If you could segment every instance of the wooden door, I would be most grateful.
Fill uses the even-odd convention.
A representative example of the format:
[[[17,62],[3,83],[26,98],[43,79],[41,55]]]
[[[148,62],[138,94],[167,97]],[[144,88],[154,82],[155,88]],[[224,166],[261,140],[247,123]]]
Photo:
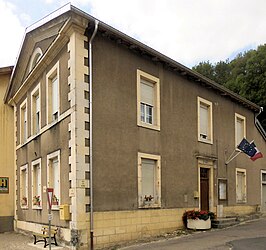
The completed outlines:
[[[209,170],[206,168],[200,168],[200,209],[203,210],[209,211]]]

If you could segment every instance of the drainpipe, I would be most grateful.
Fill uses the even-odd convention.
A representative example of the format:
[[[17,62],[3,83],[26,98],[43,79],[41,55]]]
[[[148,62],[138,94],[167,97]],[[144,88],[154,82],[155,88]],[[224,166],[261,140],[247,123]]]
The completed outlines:
[[[263,107],[261,107],[259,113],[255,114],[255,125],[263,137],[265,141],[266,139],[266,133],[264,129],[257,118],[261,113],[262,111],[263,113]]]
[[[99,21],[95,19],[95,26],[94,31],[89,41],[89,119],[90,123],[89,138],[89,149],[90,165],[89,163],[90,169],[90,249],[93,250],[94,248],[93,240],[94,234],[94,228],[93,203],[93,177],[92,173],[93,167],[92,169],[93,164],[92,157],[92,122],[93,124],[92,115],[92,87],[93,79],[92,74],[93,70],[92,59],[92,42],[97,32],[98,28]]]

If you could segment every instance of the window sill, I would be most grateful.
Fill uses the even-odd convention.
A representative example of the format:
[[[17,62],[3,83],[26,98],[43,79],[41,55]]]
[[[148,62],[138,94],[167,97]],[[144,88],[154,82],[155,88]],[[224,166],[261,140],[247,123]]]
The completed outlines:
[[[211,144],[212,146],[213,142],[212,140],[206,140],[199,138],[198,137],[198,141],[206,144]]]
[[[40,206],[33,205],[32,208],[34,210],[42,210],[42,207]]]
[[[60,206],[58,205],[52,205],[52,206],[51,210],[55,210],[55,211],[59,210]]]
[[[236,201],[237,204],[246,204],[248,202],[246,200],[242,201],[244,200],[240,201]]]
[[[161,205],[159,204],[147,204],[139,206],[139,209],[148,209],[157,208],[161,208]]]
[[[21,205],[21,209],[27,210],[28,209],[28,205]]]
[[[43,128],[40,129],[39,133],[31,136],[32,137],[27,138],[27,141],[23,142],[16,146],[16,150],[20,149],[21,148],[26,145],[39,136],[63,120],[74,112],[75,112],[74,108],[70,108],[58,117],[57,121],[55,121],[51,123],[46,124]]]
[[[147,123],[139,122],[138,125],[140,127],[142,127],[153,130],[160,131],[160,126],[156,125],[149,124]]]

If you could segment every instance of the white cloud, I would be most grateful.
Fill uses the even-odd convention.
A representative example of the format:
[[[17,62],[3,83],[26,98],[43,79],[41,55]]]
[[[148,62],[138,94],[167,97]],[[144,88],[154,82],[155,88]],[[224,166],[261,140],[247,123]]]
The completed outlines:
[[[1,32],[0,47],[0,67],[9,66],[14,65],[16,56],[18,55],[18,49],[22,41],[22,38],[24,33],[24,29],[21,24],[18,17],[14,14],[15,8],[15,6],[10,3],[10,2],[2,0],[0,0],[0,28]]]
[[[22,20],[25,24],[26,22],[27,26],[31,25],[32,20],[30,16],[29,15],[25,13],[21,13],[19,16],[20,20]]]
[[[120,0],[73,0],[72,4],[114,27],[129,35],[134,37],[142,42],[179,62],[191,67],[201,61],[206,60],[213,62],[226,59],[237,52],[247,48],[255,48],[257,45],[266,43],[266,31],[265,27],[266,19],[265,11],[266,7],[266,0],[256,0],[252,2],[249,0],[203,0],[199,1],[193,0],[136,0],[132,1]],[[63,5],[70,0],[43,0],[35,2],[35,8],[39,6],[43,10],[37,13],[35,9],[29,10],[31,16],[19,13],[20,5],[16,7],[8,2],[12,0],[0,0],[0,26],[2,33],[0,44],[0,65],[14,64],[14,59],[18,52],[18,48],[22,41],[22,36],[24,32],[21,22],[25,25],[31,25],[31,19],[37,20],[43,18],[40,13],[51,12],[51,8],[58,8],[59,4]]]
[[[256,0],[253,4],[247,0],[226,0],[222,1],[216,0],[204,0],[200,1],[190,0],[135,0],[131,2],[122,0],[89,0],[92,10],[92,14],[102,20],[135,37],[150,46],[178,61],[187,65],[191,66],[203,60],[209,60],[213,62],[226,59],[235,51],[251,46],[255,46],[265,43],[266,39],[266,32],[265,28],[266,18],[265,12],[266,6],[266,1],[262,0]]]
[[[44,0],[44,3],[49,4],[51,4],[55,1],[51,0]]]

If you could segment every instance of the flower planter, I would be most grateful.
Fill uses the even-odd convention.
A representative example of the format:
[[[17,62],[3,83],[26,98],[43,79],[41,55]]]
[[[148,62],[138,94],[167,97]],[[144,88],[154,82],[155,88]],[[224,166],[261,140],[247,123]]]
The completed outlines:
[[[33,205],[36,206],[40,206],[40,201],[36,202],[35,201]]]
[[[152,201],[144,201],[143,205],[144,203],[144,206],[150,206],[155,203]]]
[[[187,219],[187,228],[190,229],[199,230],[203,230],[210,229],[211,227],[211,221],[209,217],[205,222],[205,220],[197,219]]]

